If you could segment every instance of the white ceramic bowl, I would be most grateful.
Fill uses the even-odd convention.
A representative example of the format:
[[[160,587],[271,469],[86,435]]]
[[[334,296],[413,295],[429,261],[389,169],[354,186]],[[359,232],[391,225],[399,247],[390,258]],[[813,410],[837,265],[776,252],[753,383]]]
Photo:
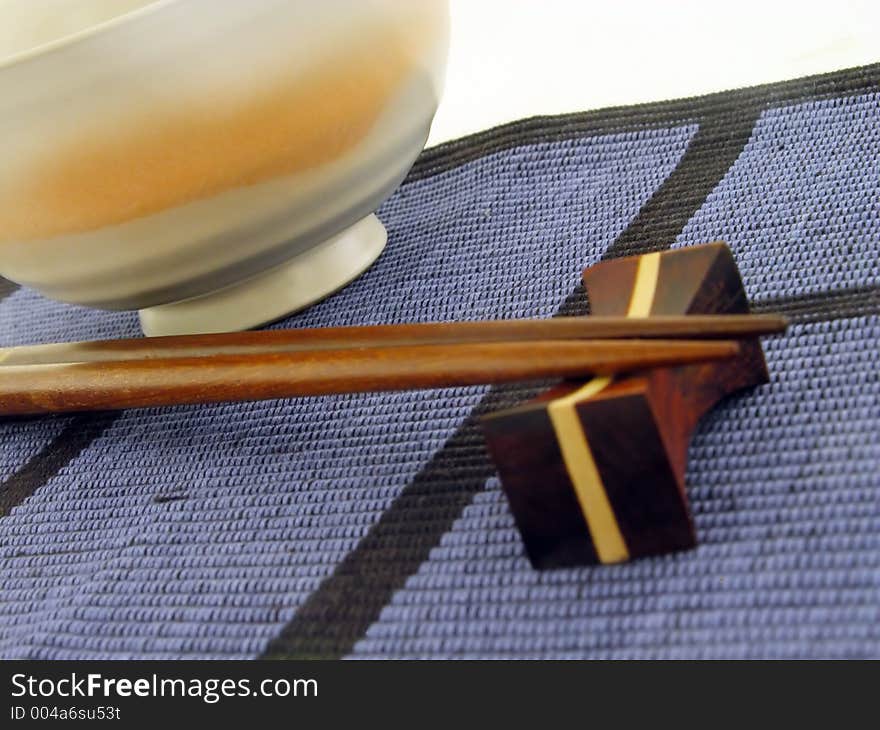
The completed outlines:
[[[59,300],[106,309],[138,309],[146,334],[219,331],[253,327],[312,303],[350,281],[373,262],[385,245],[386,233],[372,212],[398,186],[425,143],[442,87],[448,32],[446,0],[63,0],[0,0],[0,227],[0,274]],[[39,6],[64,6],[54,23],[40,23]]]

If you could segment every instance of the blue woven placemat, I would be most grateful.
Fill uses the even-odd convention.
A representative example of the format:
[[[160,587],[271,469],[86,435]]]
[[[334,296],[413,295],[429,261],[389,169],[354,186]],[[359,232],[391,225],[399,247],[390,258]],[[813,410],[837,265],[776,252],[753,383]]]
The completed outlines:
[[[728,400],[705,419],[692,444],[687,481],[701,545],[694,551],[623,565],[541,572],[531,570],[475,423],[480,414],[529,396],[529,387],[473,388],[160,409],[53,418],[0,420],[0,656],[37,658],[460,657],[880,657],[880,138],[880,65],[812,78],[675,102],[518,122],[424,152],[403,187],[378,211],[391,235],[386,253],[367,274],[330,299],[276,326],[286,327],[467,318],[544,316],[588,311],[578,280],[582,268],[603,258],[722,239],[730,243],[755,308],[786,312],[795,319],[789,335],[766,343],[772,383]],[[0,281],[0,345],[137,335],[135,317],[64,306]]]

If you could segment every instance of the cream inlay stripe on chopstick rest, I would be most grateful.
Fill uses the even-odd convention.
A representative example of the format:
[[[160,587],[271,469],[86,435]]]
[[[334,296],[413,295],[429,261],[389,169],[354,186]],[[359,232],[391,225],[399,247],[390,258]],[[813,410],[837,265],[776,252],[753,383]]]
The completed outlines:
[[[576,410],[576,404],[600,392],[612,382],[612,377],[596,377],[581,388],[566,396],[552,401],[547,408],[565,465],[586,521],[600,563],[612,563],[628,560],[628,551],[606,492]]]
[[[573,393],[553,401],[548,406],[548,412],[565,465],[586,521],[600,563],[622,562],[629,558],[629,553],[576,409],[577,404],[597,395],[613,382],[613,377],[595,377]],[[643,256],[640,260],[627,313],[627,317],[646,317],[650,315],[659,276],[660,252]]]
[[[636,276],[630,301],[627,312],[627,317],[634,318],[641,318],[650,316],[658,282],[660,261],[661,254],[658,252],[642,256],[639,260]]]

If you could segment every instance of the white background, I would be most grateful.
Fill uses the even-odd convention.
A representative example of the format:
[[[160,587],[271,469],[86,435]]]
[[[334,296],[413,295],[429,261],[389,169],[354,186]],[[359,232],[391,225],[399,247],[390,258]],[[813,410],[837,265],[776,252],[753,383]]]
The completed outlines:
[[[553,114],[680,97],[790,78],[880,61],[880,0],[837,0],[833,2],[778,0],[601,0],[451,0],[451,41],[445,93],[433,125],[429,145],[508,121],[538,114]]]

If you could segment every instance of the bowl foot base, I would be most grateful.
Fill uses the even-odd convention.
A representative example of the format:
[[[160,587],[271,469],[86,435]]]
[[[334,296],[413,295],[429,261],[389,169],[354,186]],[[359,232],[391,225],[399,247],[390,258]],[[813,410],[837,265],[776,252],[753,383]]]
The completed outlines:
[[[139,315],[142,331],[148,336],[210,333],[245,330],[274,321],[317,302],[344,286],[369,268],[382,252],[387,242],[387,231],[375,215],[369,215],[341,233],[279,266],[244,281],[198,297],[140,310]]]

